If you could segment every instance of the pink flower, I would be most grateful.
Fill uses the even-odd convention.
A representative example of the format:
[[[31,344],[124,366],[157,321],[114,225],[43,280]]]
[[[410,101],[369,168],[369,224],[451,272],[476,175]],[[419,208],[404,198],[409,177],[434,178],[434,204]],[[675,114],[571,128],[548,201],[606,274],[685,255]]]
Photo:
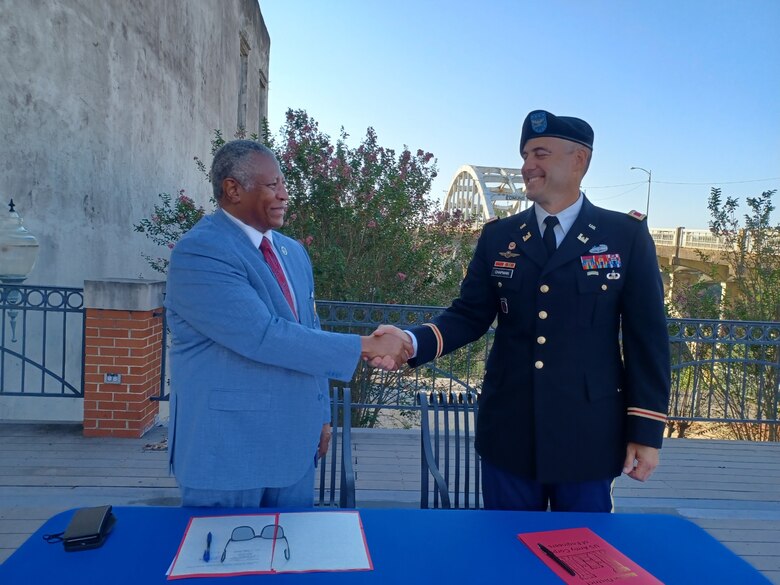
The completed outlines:
[[[407,276],[406,274],[402,272],[398,272],[397,275],[398,279],[402,282],[406,280]]]
[[[367,227],[370,228],[375,228],[377,224],[376,225],[376,221],[372,220],[371,220],[367,223]]]
[[[312,235],[308,235],[304,240],[304,243],[307,247],[310,246],[313,240],[314,239]]]
[[[297,218],[297,213],[293,213],[288,217],[288,221],[295,221]]]

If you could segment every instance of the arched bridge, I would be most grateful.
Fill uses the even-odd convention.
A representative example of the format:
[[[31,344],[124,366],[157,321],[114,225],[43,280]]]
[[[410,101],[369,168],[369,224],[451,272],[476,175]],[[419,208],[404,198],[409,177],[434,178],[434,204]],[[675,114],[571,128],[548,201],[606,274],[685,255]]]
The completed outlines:
[[[460,211],[464,218],[473,220],[476,224],[482,224],[494,217],[505,217],[522,211],[532,204],[526,198],[520,169],[511,168],[464,165],[459,168],[452,180],[444,204],[444,210],[451,212]]]

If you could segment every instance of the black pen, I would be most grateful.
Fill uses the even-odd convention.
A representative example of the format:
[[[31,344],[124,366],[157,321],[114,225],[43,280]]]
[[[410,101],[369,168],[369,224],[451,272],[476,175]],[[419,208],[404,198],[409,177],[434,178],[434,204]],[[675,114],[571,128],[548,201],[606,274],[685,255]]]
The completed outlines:
[[[203,559],[206,563],[210,561],[210,548],[212,540],[212,533],[208,531],[206,542],[206,548],[203,554]]]
[[[575,571],[565,562],[556,555],[552,551],[542,544],[538,542],[538,546],[542,551],[542,552],[554,561],[568,573],[572,576],[576,576]]]

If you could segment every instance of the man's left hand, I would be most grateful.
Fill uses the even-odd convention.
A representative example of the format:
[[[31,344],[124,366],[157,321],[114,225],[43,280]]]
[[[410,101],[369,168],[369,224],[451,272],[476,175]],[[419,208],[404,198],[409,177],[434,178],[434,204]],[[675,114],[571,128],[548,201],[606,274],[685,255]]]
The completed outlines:
[[[628,443],[624,465],[623,472],[633,479],[644,482],[650,477],[657,466],[660,458],[659,449],[635,443]]]
[[[320,458],[324,457],[327,453],[329,445],[331,438],[331,423],[325,423],[322,428],[318,448],[318,455]]]

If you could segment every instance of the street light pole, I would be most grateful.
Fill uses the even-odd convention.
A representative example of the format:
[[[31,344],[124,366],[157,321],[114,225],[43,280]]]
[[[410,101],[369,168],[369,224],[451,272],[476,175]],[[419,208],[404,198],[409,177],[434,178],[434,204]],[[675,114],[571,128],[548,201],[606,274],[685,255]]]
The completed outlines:
[[[648,174],[648,179],[647,199],[646,208],[646,215],[649,215],[649,209],[650,195],[651,185],[652,171],[648,170],[641,167],[636,167],[632,166],[629,170],[640,170]]]

